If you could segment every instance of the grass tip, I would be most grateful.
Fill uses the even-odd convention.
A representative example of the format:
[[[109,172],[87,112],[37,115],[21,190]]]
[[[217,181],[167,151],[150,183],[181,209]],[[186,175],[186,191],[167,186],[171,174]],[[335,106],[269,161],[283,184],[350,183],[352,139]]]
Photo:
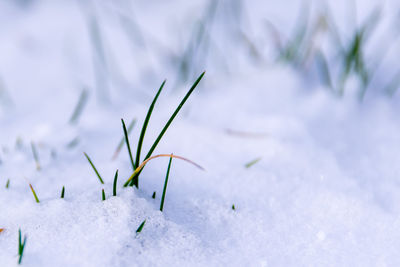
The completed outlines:
[[[139,226],[136,231],[137,234],[141,232],[146,222],[146,220],[144,220]]]

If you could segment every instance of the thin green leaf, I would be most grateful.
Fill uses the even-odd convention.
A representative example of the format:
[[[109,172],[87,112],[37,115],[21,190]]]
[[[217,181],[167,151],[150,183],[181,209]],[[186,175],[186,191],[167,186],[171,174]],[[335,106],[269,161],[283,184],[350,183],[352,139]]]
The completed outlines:
[[[104,185],[104,182],[96,168],[87,154],[84,152],[84,154],[92,167],[96,174],[98,178],[102,185],[103,183]]]
[[[106,199],[105,192],[103,188],[102,190],[102,201],[105,201]]]
[[[245,168],[249,168],[256,164],[257,163],[263,158],[260,157],[258,158],[257,158],[251,161],[246,164],[245,163]]]
[[[40,202],[36,193],[31,184],[29,184],[29,186],[37,203],[41,203]]]
[[[163,211],[164,204],[166,192],[169,176],[171,164],[172,162],[172,153],[171,156],[169,160],[166,176],[163,190],[162,195],[160,206],[160,211]]]
[[[116,196],[117,194],[117,185],[118,173],[118,169],[117,169],[114,177],[113,188],[113,196]]]
[[[146,222],[146,220],[144,220],[140,225],[136,231],[136,233],[140,233],[142,230]]]
[[[134,171],[135,167],[135,163],[134,163],[131,151],[127,129],[125,123],[123,119],[121,119],[123,129],[125,140],[125,141],[127,148],[131,163],[132,168]]]
[[[125,136],[123,136],[120,141],[116,149],[112,158],[112,160],[115,160],[117,157],[125,141]],[[132,119],[129,125],[127,131],[128,135],[128,137],[136,123],[136,118]]]
[[[61,193],[61,197],[63,200],[65,192],[65,188],[63,185]]]
[[[164,80],[161,85],[154,98],[150,106],[144,121],[139,138],[137,147],[136,158],[135,163],[136,161],[135,169],[139,166],[140,160],[140,156],[143,142],[145,134],[150,118],[156,102],[166,82],[166,80]],[[139,180],[136,179],[132,180],[131,186],[134,185],[138,188],[138,181]]]

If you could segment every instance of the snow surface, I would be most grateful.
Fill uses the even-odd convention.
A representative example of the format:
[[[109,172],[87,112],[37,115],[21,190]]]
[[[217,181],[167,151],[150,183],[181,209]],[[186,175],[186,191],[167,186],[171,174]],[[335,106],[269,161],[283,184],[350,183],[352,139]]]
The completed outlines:
[[[185,48],[195,24],[202,15],[209,1],[20,1],[0,2],[0,77],[2,89],[0,96],[0,227],[5,229],[0,235],[0,266],[17,266],[18,228],[27,237],[22,266],[400,266],[400,148],[399,99],[396,95],[390,99],[379,93],[379,88],[372,88],[362,104],[355,95],[355,84],[350,83],[344,98],[337,98],[326,88],[309,82],[290,66],[274,63],[272,46],[265,46],[262,62],[256,62],[241,44],[228,36],[229,30],[236,27],[232,21],[215,16],[214,47],[205,62],[198,61],[189,78],[181,83],[177,77],[176,59]],[[168,78],[167,85],[156,106],[144,142],[144,154],[182,97],[204,68],[208,72],[164,137],[154,154],[171,153],[189,158],[205,168],[204,172],[182,161],[173,159],[164,212],[159,211],[160,198],[168,162],[168,158],[152,160],[141,175],[140,189],[121,187],[132,171],[125,146],[116,161],[110,160],[123,134],[119,118],[139,120],[129,139],[134,150],[149,103],[164,78]],[[243,1],[247,10],[248,35],[264,46],[266,41],[261,32],[263,20],[266,16],[289,33],[302,4],[298,1]],[[394,1],[357,1],[358,21],[379,3],[382,7],[385,21],[391,21],[397,14],[399,4]],[[100,27],[107,64],[99,63],[89,30],[94,15]],[[350,9],[348,1],[331,1],[331,7],[345,35],[352,31],[346,19]],[[89,100],[76,125],[67,123],[83,87],[89,89]],[[133,41],[122,29],[120,18],[133,18],[143,40]],[[82,152],[88,152],[106,183],[101,185]],[[37,146],[41,170],[37,172],[31,149],[31,141]],[[119,169],[118,197],[112,197],[113,175]],[[381,71],[385,75],[385,66],[396,66],[396,57],[388,56]],[[96,70],[100,77],[104,92],[96,91]],[[41,200],[36,204],[29,188],[30,182]],[[248,169],[245,164],[257,158],[262,159]],[[220,1],[222,11],[230,6],[229,1]],[[136,234],[136,229],[146,219],[142,233]],[[59,199],[62,186],[66,188],[65,199]],[[77,137],[80,141],[72,148],[67,145]],[[101,201],[101,188],[105,189],[107,200]],[[6,180],[10,178],[10,187],[5,189]],[[156,200],[151,198],[153,191],[157,192]],[[396,56],[396,45],[391,53]]]

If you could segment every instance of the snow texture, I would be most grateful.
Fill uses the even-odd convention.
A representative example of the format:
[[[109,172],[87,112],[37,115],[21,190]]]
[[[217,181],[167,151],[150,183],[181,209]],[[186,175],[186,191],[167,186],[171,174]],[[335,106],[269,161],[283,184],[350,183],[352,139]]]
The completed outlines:
[[[399,97],[395,94],[391,99],[379,93],[379,80],[367,93],[362,104],[357,99],[356,83],[350,81],[342,98],[333,95],[329,89],[313,82],[292,67],[273,60],[274,51],[265,29],[266,17],[288,36],[303,5],[300,1],[218,1],[207,55],[198,53],[186,79],[179,76],[178,60],[185,52],[196,28],[212,2],[206,1],[35,1],[21,0],[0,2],[0,147],[0,229],[0,266],[18,266],[18,228],[28,237],[21,266],[331,266],[400,266],[400,148]],[[135,152],[142,123],[155,92],[165,77],[167,82],[153,113],[144,141],[143,157],[184,94],[203,70],[207,71],[203,79],[168,130],[154,154],[171,153],[189,158],[204,167],[202,171],[183,161],[173,160],[163,213],[158,210],[169,158],[161,158],[150,161],[140,176],[140,189],[121,187],[132,171],[125,145],[116,160],[110,160],[122,136],[120,117],[128,123],[136,117],[137,123],[130,136],[131,146]],[[313,1],[311,14],[328,3],[344,38],[351,38],[352,27],[359,24],[377,6],[381,7],[383,25],[389,25],[398,17],[399,3],[395,1]],[[263,53],[255,58],[247,46],[228,34],[238,28],[238,20]],[[385,58],[380,71],[382,79],[394,71],[399,53],[396,43]],[[88,91],[88,102],[75,124],[68,123],[83,88]],[[99,182],[82,152],[88,153],[105,181],[104,185]],[[378,46],[396,35],[396,28],[392,27],[388,38],[386,30],[379,28]],[[115,169],[119,169],[117,197],[111,196]],[[234,3],[241,4],[242,16],[230,17]],[[35,144],[41,169],[37,170],[30,143]],[[30,182],[41,201],[36,203],[29,188]],[[145,224],[141,233],[135,232],[144,219]],[[256,159],[261,159],[249,168],[244,165]],[[100,201],[103,187],[106,193],[106,201]],[[66,198],[59,199],[63,185]],[[373,46],[368,49],[379,55]]]

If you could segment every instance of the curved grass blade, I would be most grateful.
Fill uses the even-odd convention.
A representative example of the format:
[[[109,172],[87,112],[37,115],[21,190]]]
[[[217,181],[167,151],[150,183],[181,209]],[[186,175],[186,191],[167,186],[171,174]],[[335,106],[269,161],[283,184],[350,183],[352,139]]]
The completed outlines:
[[[104,185],[104,182],[96,168],[87,154],[84,152],[84,154],[92,167],[96,174],[98,178],[102,185],[103,183]]]
[[[160,205],[160,209],[161,213],[163,211],[165,196],[168,182],[170,170],[171,165],[173,156],[171,153],[171,157],[170,157],[168,166],[165,180],[162,196]]]
[[[164,80],[154,98],[150,106],[146,116],[143,124],[138,142],[136,156],[136,161],[135,159],[136,164],[134,167],[135,170],[138,166],[140,161],[140,156],[143,142],[145,133],[151,116],[153,110],[156,102],[166,82],[166,80]],[[138,179],[132,180],[131,186],[136,185],[134,186],[138,187],[138,180],[136,180]]]
[[[202,170],[204,170],[205,169],[196,163],[186,158],[179,156],[171,154],[160,154],[151,157],[142,162],[141,165],[138,166],[129,178],[125,183],[124,186],[127,186],[130,182],[143,168],[150,160],[161,157],[167,157],[180,159],[190,163],[198,168]]]
[[[133,159],[131,151],[127,129],[125,123],[123,119],[121,119],[123,129],[125,140],[126,145],[128,150],[129,155],[133,171],[135,169],[135,165]]]
[[[150,158],[153,152],[162,138],[168,128],[179,112],[180,110],[187,100],[199,83],[203,77],[205,73],[205,70],[197,79],[190,89],[184,97],[172,115],[165,125],[148,152],[145,158],[145,161]],[[137,187],[138,187],[138,177],[140,173],[139,171],[134,179]],[[139,164],[139,161],[136,161],[137,164]]]

